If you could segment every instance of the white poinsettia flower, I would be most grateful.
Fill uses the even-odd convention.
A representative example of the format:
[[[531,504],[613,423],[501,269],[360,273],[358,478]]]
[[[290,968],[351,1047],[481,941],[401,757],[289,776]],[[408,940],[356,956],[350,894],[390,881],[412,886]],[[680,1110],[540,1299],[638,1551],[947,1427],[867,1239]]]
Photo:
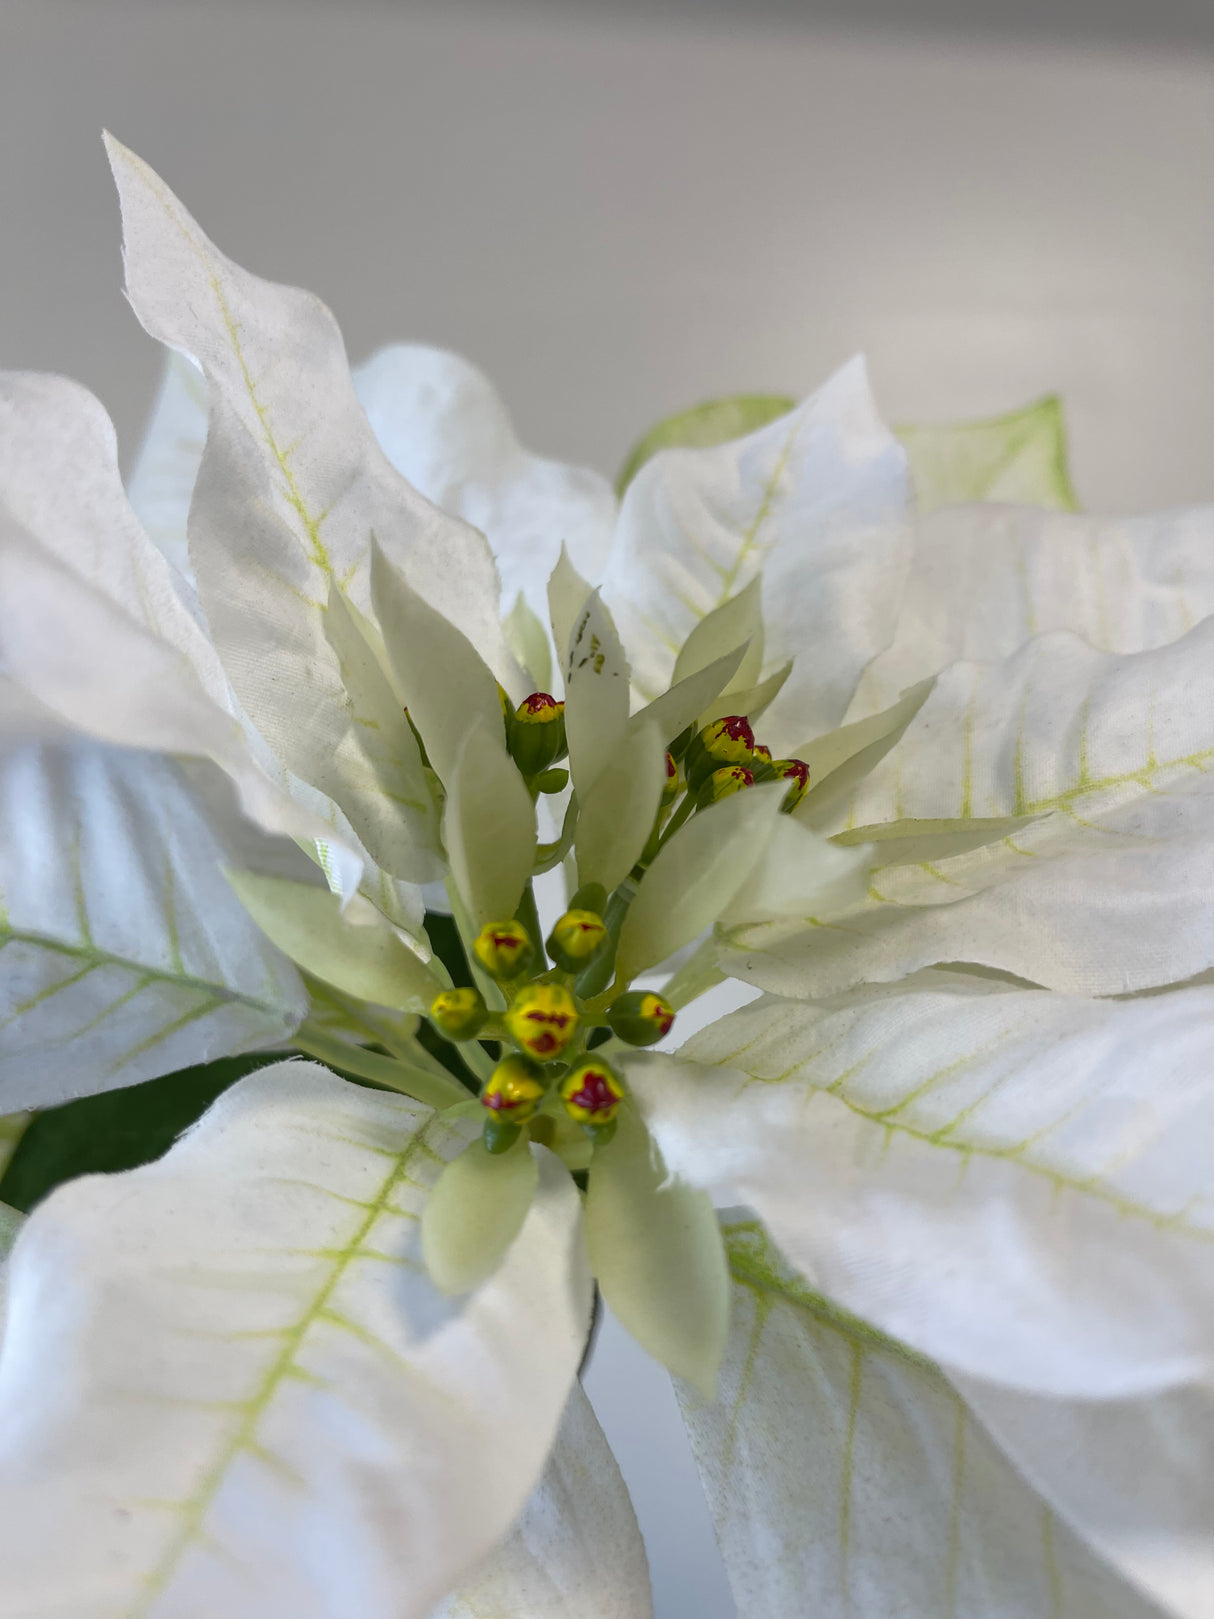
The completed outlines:
[[[158,1164],[62,1187],[22,1226],[13,1249],[0,1377],[0,1614],[365,1616],[649,1614],[644,1554],[623,1486],[576,1383],[593,1278],[623,1323],[674,1373],[742,1614],[1208,1614],[1214,1258],[1210,1170],[1214,969],[1210,512],[1110,523],[1070,512],[1053,402],[965,433],[908,435],[915,485],[854,361],[801,405],[753,398],[695,411],[644,442],[619,506],[604,480],[523,451],[494,392],[466,362],[415,346],[385,350],[351,379],[332,316],[310,295],[257,280],[224,258],[147,166],[115,144],[131,302],[148,330],[178,352],[126,504],[101,407],[70,383],[8,376],[0,396],[0,781],[6,817],[0,1105],[11,1114],[234,1050],[294,1046],[378,1087],[288,1060],[239,1081]],[[424,933],[421,887],[443,881],[474,981],[454,986]],[[566,897],[540,925],[532,879],[562,867]],[[730,977],[761,994],[714,1020],[714,992]],[[950,503],[1033,494],[1037,508]]]

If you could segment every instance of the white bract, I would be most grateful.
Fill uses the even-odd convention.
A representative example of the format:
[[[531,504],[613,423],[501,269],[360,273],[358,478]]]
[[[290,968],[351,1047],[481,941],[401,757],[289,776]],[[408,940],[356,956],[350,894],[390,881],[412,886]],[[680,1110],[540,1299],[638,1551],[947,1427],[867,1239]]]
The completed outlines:
[[[1206,1619],[1214,1609],[1214,1170],[1214,515],[1203,510],[1116,523],[1074,513],[1054,401],[974,428],[907,432],[910,457],[877,416],[859,360],[801,404],[752,397],[691,411],[643,441],[619,505],[603,478],[528,454],[487,382],[462,360],[422,347],[387,348],[351,377],[333,317],[310,295],[259,280],[225,259],[148,167],[114,142],[130,299],[145,327],[175,351],[127,500],[103,409],[74,383],[23,374],[0,377],[0,1143],[6,1159],[33,1110],[246,1050],[300,1051],[364,1082],[288,1059],[241,1079],[155,1164],[62,1185],[26,1221],[0,1204],[7,1318],[0,1361],[0,1610],[5,1619],[278,1619],[644,1619],[652,1613],[644,1551],[623,1483],[577,1383],[595,1281],[621,1321],[674,1374],[743,1619],[1075,1615]],[[474,981],[453,985],[423,920],[444,893]],[[533,878],[561,870],[566,896],[540,924]],[[712,991],[731,976],[758,998],[715,1018]],[[691,1040],[643,1052],[688,1005]]]

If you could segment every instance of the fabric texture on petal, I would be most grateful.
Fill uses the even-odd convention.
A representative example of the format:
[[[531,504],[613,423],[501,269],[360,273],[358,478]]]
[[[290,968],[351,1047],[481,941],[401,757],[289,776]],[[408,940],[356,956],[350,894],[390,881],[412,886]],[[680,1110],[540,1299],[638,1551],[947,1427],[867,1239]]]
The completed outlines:
[[[870,987],[822,1004],[758,1000],[694,1035],[676,1057],[631,1057],[628,1079],[670,1171],[712,1192],[716,1203],[751,1206],[810,1284],[945,1367],[1017,1388],[1066,1396],[1117,1397],[1173,1386],[1206,1375],[1214,1324],[1214,1201],[1206,1141],[1214,1124],[1214,987],[1120,1001],[1098,1001],[1022,989],[965,974],[938,972],[890,989]]]
[[[831,1305],[791,1274],[757,1222],[727,1225],[733,1273],[733,1324],[719,1402],[708,1407],[684,1387],[678,1391],[741,1619],[814,1619],[842,1613],[854,1619],[924,1619],[958,1615],[987,1619],[1033,1619],[1062,1613],[1077,1619],[1156,1619],[1159,1610],[1116,1579],[1017,1474],[945,1378],[927,1362]]]
[[[575,1375],[588,1321],[589,1285],[579,1251],[577,1192],[551,1157],[541,1163],[539,1193],[518,1243],[486,1286],[456,1306],[441,1300],[420,1265],[417,1213],[438,1168],[469,1132],[404,1099],[355,1087],[310,1064],[268,1067],[234,1086],[161,1161],[134,1171],[72,1182],[42,1204],[23,1229],[11,1259],[8,1329],[0,1359],[0,1529],[5,1568],[0,1613],[26,1619],[32,1612],[176,1619],[255,1612],[263,1619],[419,1619],[503,1536],[539,1478]]]

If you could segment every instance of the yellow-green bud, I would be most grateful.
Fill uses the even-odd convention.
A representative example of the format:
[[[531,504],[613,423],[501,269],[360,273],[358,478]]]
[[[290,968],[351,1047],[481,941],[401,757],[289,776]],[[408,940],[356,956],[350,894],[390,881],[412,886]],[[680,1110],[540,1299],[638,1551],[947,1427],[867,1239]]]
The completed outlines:
[[[714,803],[754,784],[754,777],[749,769],[739,764],[717,769],[702,782],[697,794],[696,804],[701,807]]]
[[[805,797],[809,784],[809,768],[803,760],[793,759],[772,760],[771,768],[774,778],[787,780],[790,785],[781,805],[782,811],[787,813],[794,809]]]
[[[488,1009],[479,991],[472,987],[458,987],[441,991],[430,1005],[430,1019],[440,1033],[456,1042],[474,1039],[488,1019]]]
[[[527,1122],[534,1114],[546,1091],[534,1066],[523,1057],[513,1054],[506,1057],[495,1067],[482,1092],[480,1101],[496,1121],[517,1125]]]
[[[629,991],[618,997],[607,1010],[607,1017],[610,1028],[617,1037],[633,1045],[648,1046],[665,1036],[673,1025],[675,1010],[663,996],[647,991]]]
[[[668,751],[665,756],[665,772],[661,800],[661,808],[668,808],[677,796],[681,785],[678,767],[672,754]]]
[[[606,925],[601,915],[586,909],[571,909],[558,919],[547,941],[548,953],[553,961],[563,972],[578,973],[597,955],[607,935]]]
[[[534,958],[534,945],[526,928],[516,919],[485,925],[473,943],[473,952],[480,964],[492,978],[504,981],[516,977],[528,967]]]
[[[519,1048],[530,1057],[540,1061],[548,1061],[559,1057],[575,1034],[578,1024],[577,1007],[572,995],[562,985],[538,983],[523,986],[515,996],[503,1019],[509,1034]]]
[[[560,1094],[568,1115],[584,1127],[589,1126],[596,1131],[613,1122],[624,1095],[623,1087],[610,1065],[599,1059],[587,1056],[573,1067],[560,1086]]]
[[[721,768],[734,765],[749,766],[754,757],[754,735],[746,716],[732,715],[715,720],[699,732],[688,747],[684,767],[690,787],[696,791],[708,775]]]
[[[515,710],[509,722],[510,751],[525,776],[533,777],[542,772],[566,750],[564,705],[546,693],[536,692],[527,697]]]

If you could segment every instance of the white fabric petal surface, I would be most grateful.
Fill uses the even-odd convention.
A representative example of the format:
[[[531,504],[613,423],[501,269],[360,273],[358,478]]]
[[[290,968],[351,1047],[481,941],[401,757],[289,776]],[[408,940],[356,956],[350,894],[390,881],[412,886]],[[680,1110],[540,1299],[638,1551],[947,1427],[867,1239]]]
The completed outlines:
[[[599,473],[535,456],[520,445],[500,396],[482,372],[458,355],[419,344],[395,344],[377,352],[354,371],[354,385],[375,435],[393,465],[418,490],[442,510],[463,518],[486,535],[497,563],[505,610],[522,594],[542,623],[547,621],[546,585],[564,543],[575,567],[586,577],[598,580],[605,564],[617,507],[609,481]]]
[[[1034,506],[970,505],[946,508],[916,525],[913,555],[893,643],[866,672],[853,705],[853,717],[887,706],[910,684],[960,660],[992,661],[1009,656],[1038,634],[1067,629],[1102,651],[1133,654],[1180,638],[1214,610],[1214,506],[1140,517],[1111,518],[1045,510]]]
[[[1111,1003],[1028,990],[958,973],[930,973],[896,989],[867,988],[823,1005],[759,1000],[694,1035],[675,1058],[636,1057],[624,1065],[670,1171],[712,1192],[716,1203],[752,1206],[788,1257],[814,1286],[947,1368],[1037,1392],[1110,1398],[1168,1387],[1205,1374],[1214,1340],[1214,1188],[1208,1146],[1214,1127],[1214,987]]]
[[[228,684],[217,655],[183,600],[180,576],[148,538],[128,502],[119,474],[115,431],[102,404],[81,385],[57,376],[9,372],[0,374],[0,508],[12,526],[29,533],[48,554],[122,609],[130,618],[183,655],[209,697],[222,708],[228,707]]]
[[[356,756],[372,735],[342,681],[340,662],[323,629],[333,579],[360,612],[370,613],[370,550],[374,538],[424,598],[466,633],[510,690],[521,684],[498,620],[498,582],[484,537],[426,502],[397,474],[381,451],[355,398],[339,334],[328,310],[310,295],[262,281],[224,259],[150,168],[112,141],[110,151],[122,199],[128,291],[137,313],[152,334],[197,358],[207,377],[211,402],[210,429],[191,508],[190,548],[199,591],[217,647],[239,699],[283,765],[337,800],[376,860],[396,875],[426,879],[432,872],[413,872],[397,842],[425,844],[424,828],[411,827],[409,805],[371,786]]]
[[[222,876],[221,867],[245,859],[231,821],[209,807],[179,766],[166,759],[79,742],[68,748],[25,742],[0,754],[0,1113],[113,1088],[231,1053],[284,1042],[305,1014],[308,1001],[297,973],[249,918]]]
[[[255,1612],[259,1619],[402,1619],[423,1615],[506,1532],[539,1477],[575,1375],[588,1320],[589,1286],[579,1248],[577,1194],[562,1167],[545,1155],[537,1198],[520,1238],[492,1280],[458,1306],[442,1301],[420,1266],[417,1211],[443,1159],[467,1134],[405,1099],[354,1087],[309,1064],[265,1068],[238,1084],[158,1163],[121,1175],[85,1178],[58,1190],[28,1221],[11,1256],[8,1328],[0,1361],[0,1533],[4,1570],[0,1614],[48,1619],[190,1619]]]
[[[128,478],[128,496],[132,507],[151,540],[188,581],[193,581],[187,538],[189,506],[206,439],[208,412],[206,381],[197,366],[188,358],[171,350],[166,353],[165,364],[147,427]]]
[[[626,491],[615,542],[604,578],[604,590],[632,659],[634,684],[650,700],[668,685],[677,653],[695,625],[763,570],[762,602],[767,658],[775,664],[802,655],[763,723],[776,748],[840,723],[865,664],[888,643],[893,631],[903,572],[909,558],[908,485],[905,454],[876,414],[862,360],[847,365],[794,411],[747,437],[712,449],[662,451],[647,462]]]
[[[1134,655],[1100,654],[1069,633],[1042,635],[1001,664],[957,664],[944,673],[901,741],[853,795],[847,821],[858,826],[908,817],[928,820],[1033,815],[1043,818],[1004,842],[941,862],[880,871],[863,908],[791,928],[778,923],[736,931],[728,970],[764,988],[793,996],[830,995],[861,981],[889,981],[934,963],[970,961],[1072,993],[1111,995],[1187,980],[1214,966],[1214,821],[1214,617],[1167,646]]]
[[[1150,1619],[1159,1611],[1111,1575],[1019,1477],[938,1370],[807,1290],[787,1271],[757,1224],[728,1226],[734,1280],[732,1329],[719,1402],[708,1407],[682,1387],[680,1400],[710,1503],[741,1619],[821,1619],[826,1614],[875,1619],[1037,1619],[1045,1615],[1084,1619]]]
[[[970,1379],[953,1378],[955,1385],[1021,1472],[1090,1545],[1177,1619],[1208,1619],[1214,1608],[1214,1545],[1209,1527],[1214,1519],[1214,1395],[1209,1384],[1176,1389],[1143,1400],[1110,1402],[1040,1400]]]
[[[509,1538],[431,1614],[430,1619],[617,1619],[652,1619],[653,1609],[645,1549],[624,1481],[580,1384],[574,1384],[544,1475]]]

